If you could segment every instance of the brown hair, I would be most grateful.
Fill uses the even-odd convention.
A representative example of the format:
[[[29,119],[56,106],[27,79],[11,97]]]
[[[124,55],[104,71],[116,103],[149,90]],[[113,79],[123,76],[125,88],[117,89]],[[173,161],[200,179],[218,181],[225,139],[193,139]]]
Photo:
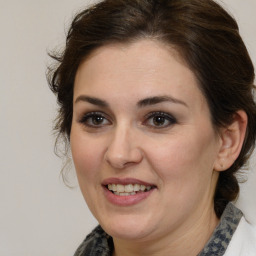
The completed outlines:
[[[225,171],[220,173],[214,200],[216,213],[219,218],[227,203],[237,197],[239,190],[238,182],[234,174],[244,165],[254,148],[256,136],[256,107],[253,98],[254,82],[254,69],[246,48],[240,36],[237,23],[225,10],[212,0],[105,0],[79,13],[74,19],[68,32],[66,40],[66,46],[63,52],[59,54],[50,54],[58,63],[56,68],[49,70],[48,79],[51,90],[56,94],[60,106],[55,128],[60,135],[56,138],[64,137],[68,146],[71,128],[74,79],[80,62],[96,49],[107,44],[116,43],[127,43],[144,38],[149,38],[163,42],[174,47],[179,53],[195,74],[198,80],[199,86],[206,98],[209,106],[213,125],[216,129],[230,124],[236,111],[243,109],[248,115],[248,123],[246,136],[241,153],[232,166]]]

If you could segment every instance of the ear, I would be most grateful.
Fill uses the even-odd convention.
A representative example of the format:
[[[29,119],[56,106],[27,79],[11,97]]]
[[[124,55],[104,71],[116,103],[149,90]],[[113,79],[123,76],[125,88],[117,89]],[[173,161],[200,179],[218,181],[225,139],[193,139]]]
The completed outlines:
[[[247,124],[247,115],[244,111],[240,110],[235,113],[233,119],[232,123],[228,126],[223,128],[221,128],[220,135],[220,146],[217,158],[214,164],[214,170],[219,171],[224,171],[231,167],[239,155],[241,151],[243,144],[246,132]]]

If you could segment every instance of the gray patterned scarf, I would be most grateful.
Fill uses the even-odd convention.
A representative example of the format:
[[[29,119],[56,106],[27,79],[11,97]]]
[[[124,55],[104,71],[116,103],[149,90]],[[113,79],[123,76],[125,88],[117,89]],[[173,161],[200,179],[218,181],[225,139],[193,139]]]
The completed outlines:
[[[243,215],[242,212],[231,203],[229,203],[226,207],[221,217],[219,224],[214,231],[212,236],[207,243],[203,249],[197,256],[222,256],[225,252],[238,225],[240,220]],[[100,226],[97,226],[86,238],[76,251],[74,256],[111,256],[114,248],[113,241],[111,237],[106,233],[103,230]]]

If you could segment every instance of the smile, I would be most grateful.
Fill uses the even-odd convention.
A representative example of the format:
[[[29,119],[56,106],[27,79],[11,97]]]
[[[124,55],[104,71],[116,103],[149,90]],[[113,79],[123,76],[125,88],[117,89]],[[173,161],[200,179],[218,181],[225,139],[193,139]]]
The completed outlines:
[[[103,179],[102,185],[104,194],[108,202],[109,202],[114,205],[119,206],[123,206],[125,207],[134,205],[139,203],[145,200],[153,194],[155,194],[154,191],[156,191],[157,187],[156,185],[140,180],[133,178],[128,178],[130,177],[119,179],[121,178],[112,177],[104,180]]]
[[[125,185],[121,184],[109,184],[105,187],[107,187],[109,191],[110,191],[116,195],[121,196],[126,196],[135,195],[138,193],[144,192],[148,191],[152,189],[152,186],[148,186],[137,184],[129,184]]]

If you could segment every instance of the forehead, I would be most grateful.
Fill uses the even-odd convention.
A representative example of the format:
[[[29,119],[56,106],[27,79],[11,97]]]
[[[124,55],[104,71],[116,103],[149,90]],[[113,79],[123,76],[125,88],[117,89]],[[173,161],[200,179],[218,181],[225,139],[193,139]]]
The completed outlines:
[[[158,95],[171,94],[172,97],[182,98],[187,100],[193,96],[195,101],[202,102],[204,98],[199,88],[197,80],[193,72],[191,71],[175,49],[167,46],[160,42],[149,40],[142,40],[128,44],[114,44],[101,47],[96,50],[80,64],[76,75],[74,93],[74,97],[81,93],[88,94],[99,94],[104,97],[116,97],[120,99],[123,97],[126,99],[130,96],[134,99]]]

